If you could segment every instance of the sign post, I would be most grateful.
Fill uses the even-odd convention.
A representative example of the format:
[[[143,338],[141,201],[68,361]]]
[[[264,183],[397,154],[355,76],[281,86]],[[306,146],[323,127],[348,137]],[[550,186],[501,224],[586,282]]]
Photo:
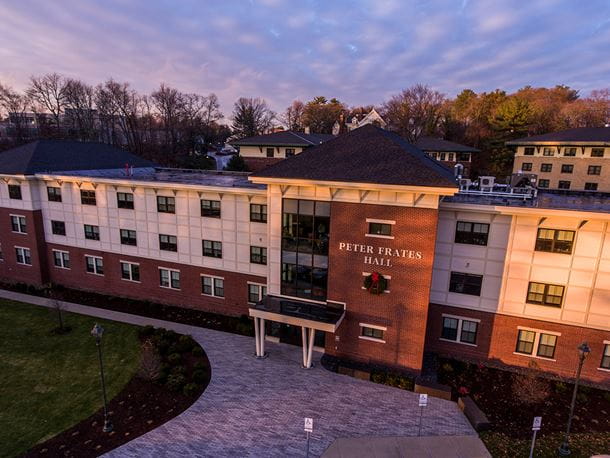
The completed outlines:
[[[304,422],[304,431],[306,432],[307,442],[306,456],[309,457],[309,441],[310,435],[313,431],[313,418],[311,418],[305,417]]]
[[[533,430],[533,434],[531,448],[529,458],[533,458],[536,438],[537,433],[541,428],[542,417],[534,417],[532,429]]]
[[[422,423],[423,419],[423,415],[424,407],[426,407],[428,402],[428,395],[426,394],[420,394],[419,397],[420,417],[418,432],[418,436],[421,436]]]

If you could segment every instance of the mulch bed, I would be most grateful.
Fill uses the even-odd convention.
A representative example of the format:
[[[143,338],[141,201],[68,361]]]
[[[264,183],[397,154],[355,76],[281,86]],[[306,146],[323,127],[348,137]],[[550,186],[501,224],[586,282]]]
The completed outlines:
[[[211,376],[209,361],[202,348],[188,336],[188,345],[180,347],[179,341],[184,338],[173,332],[145,327],[140,330],[141,343],[152,342],[160,355],[159,376],[156,381],[147,380],[135,375],[118,395],[108,402],[109,418],[113,425],[113,431],[108,433],[102,431],[104,421],[103,409],[98,410],[95,414],[48,440],[35,446],[22,456],[27,457],[90,457],[99,456],[158,427],[183,412],[199,398],[209,383]],[[187,391],[185,386],[198,370],[204,373],[204,380],[197,380],[194,390]],[[174,373],[183,379],[172,388],[169,381]],[[179,360],[172,362],[168,356],[179,354]],[[198,347],[196,353],[193,347]]]
[[[486,415],[492,424],[492,429],[514,438],[526,439],[531,437],[531,427],[534,416],[542,416],[542,428],[540,435],[564,431],[566,426],[572,394],[573,385],[566,382],[541,378],[534,379],[535,391],[543,390],[548,393],[544,398],[536,402],[528,403],[523,400],[526,396],[521,392],[516,392],[513,383],[517,373],[465,362],[447,359],[441,359],[439,371],[439,382],[451,386],[455,392],[467,392]],[[608,433],[610,429],[610,392],[580,385],[574,413],[572,428],[573,433]]]

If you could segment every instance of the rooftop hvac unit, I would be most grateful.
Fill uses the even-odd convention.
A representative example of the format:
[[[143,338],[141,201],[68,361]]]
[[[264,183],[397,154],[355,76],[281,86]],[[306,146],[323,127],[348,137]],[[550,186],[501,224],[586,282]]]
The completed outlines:
[[[485,192],[492,192],[495,182],[495,177],[493,176],[480,176],[479,179],[479,190]]]
[[[469,190],[470,187],[472,183],[473,182],[469,179],[460,179],[459,182],[460,191],[461,190],[465,191]]]

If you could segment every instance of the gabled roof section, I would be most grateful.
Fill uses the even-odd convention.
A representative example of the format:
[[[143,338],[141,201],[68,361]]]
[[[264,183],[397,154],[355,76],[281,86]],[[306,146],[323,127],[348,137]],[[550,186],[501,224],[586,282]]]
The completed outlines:
[[[470,152],[475,153],[481,151],[476,148],[434,137],[424,136],[425,137],[420,137],[416,140],[415,145],[416,146],[423,151],[428,152]]]
[[[582,143],[606,145],[610,143],[610,127],[592,127],[587,128],[576,128],[538,135],[521,138],[506,142],[507,145],[525,145],[539,143]]]
[[[250,137],[230,142],[230,144],[240,146],[301,146],[306,147],[318,145],[333,138],[333,135],[325,134],[308,134],[300,132],[288,131],[282,131],[274,133]]]
[[[85,142],[58,140],[39,140],[0,153],[0,173],[5,174],[28,175],[47,172],[122,168],[127,164],[135,168],[142,167],[153,167],[155,164],[147,160],[107,144],[92,142]]]
[[[456,183],[451,171],[396,134],[372,125],[368,124],[315,147],[309,148],[294,157],[289,158],[255,173],[251,177],[282,179],[297,179],[318,181],[364,183],[390,185],[456,188]]]

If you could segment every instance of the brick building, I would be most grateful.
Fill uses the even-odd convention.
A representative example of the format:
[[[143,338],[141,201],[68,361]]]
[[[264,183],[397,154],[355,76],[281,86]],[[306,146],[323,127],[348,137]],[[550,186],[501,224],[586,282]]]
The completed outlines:
[[[419,373],[425,351],[512,366],[526,366],[533,360],[545,371],[569,377],[575,373],[578,343],[587,340],[592,350],[582,374],[591,381],[610,385],[610,205],[602,194],[566,195],[544,192],[520,198],[459,192],[451,172],[396,135],[369,124],[252,174],[164,169],[105,145],[63,142],[39,142],[0,154],[0,276],[3,280],[41,285],[49,282],[115,295],[146,299],[236,316],[249,314],[256,323],[256,353],[263,357],[265,340],[272,339],[303,344],[303,365],[310,365],[312,351]]]

